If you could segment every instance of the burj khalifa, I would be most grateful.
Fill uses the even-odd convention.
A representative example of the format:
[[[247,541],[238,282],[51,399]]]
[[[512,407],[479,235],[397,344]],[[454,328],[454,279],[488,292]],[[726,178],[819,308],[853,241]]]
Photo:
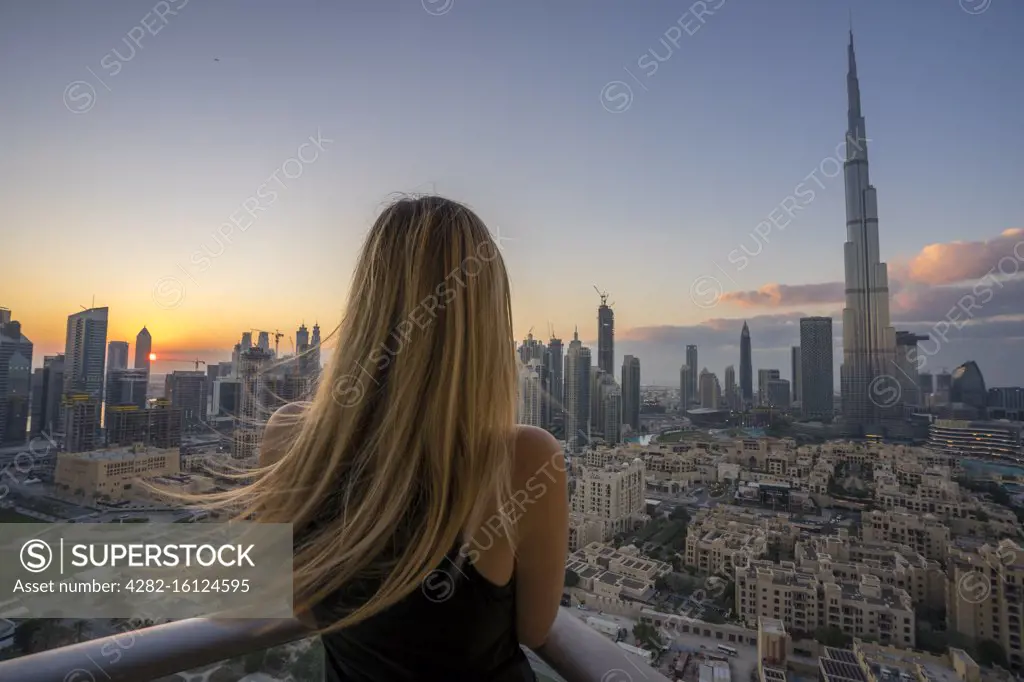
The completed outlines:
[[[895,352],[895,331],[890,322],[889,297],[887,266],[880,259],[876,189],[870,184],[865,121],[862,113],[852,31],[848,51],[848,127],[846,141],[846,160],[844,166],[847,241],[844,246],[845,278],[845,308],[843,312],[843,364],[841,380],[842,411],[846,425],[859,430],[879,422],[898,408],[892,401],[879,399],[888,397],[887,387],[880,385],[894,376]]]

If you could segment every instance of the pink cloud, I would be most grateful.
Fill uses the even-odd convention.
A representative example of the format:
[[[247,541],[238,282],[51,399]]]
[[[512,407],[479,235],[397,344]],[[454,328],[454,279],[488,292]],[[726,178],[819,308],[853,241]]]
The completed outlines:
[[[1000,236],[988,240],[968,242],[960,241],[942,244],[932,244],[927,246],[911,259],[906,267],[907,276],[912,281],[929,285],[950,284],[983,277],[992,271],[1014,274],[1021,269],[1024,258],[1024,228],[1013,228],[1005,230]],[[999,262],[1008,257],[1009,261]]]

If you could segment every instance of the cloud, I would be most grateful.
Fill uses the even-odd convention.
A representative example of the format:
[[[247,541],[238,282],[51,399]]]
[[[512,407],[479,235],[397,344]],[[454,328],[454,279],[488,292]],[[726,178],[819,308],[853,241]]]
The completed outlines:
[[[994,307],[986,310],[985,316],[990,317],[1011,312],[1007,307],[1019,302],[1024,292],[1017,277],[1024,269],[1024,228],[1013,228],[990,240],[973,242],[954,242],[927,246],[905,264],[894,264],[889,267],[893,317],[899,314],[910,320],[935,320],[944,317],[950,306],[956,306],[959,300],[972,296],[986,302],[991,296],[980,292],[990,288],[1001,297],[999,313]],[[720,302],[747,309],[764,308],[784,308],[844,303],[845,287],[843,281],[795,285],[769,283],[756,290],[727,292],[722,294]]]
[[[904,266],[897,268],[902,275],[905,267],[906,278],[914,282],[933,285],[950,284],[983,277],[991,271],[1016,274],[1024,261],[1024,228],[1006,229],[1000,236],[988,240],[969,242],[959,241],[941,244],[932,244],[925,247]]]
[[[844,300],[845,286],[843,282],[830,282],[826,283],[798,285],[768,284],[754,291],[727,292],[722,295],[721,302],[734,304],[744,308],[763,307],[789,307],[803,305],[814,305],[840,302]]]

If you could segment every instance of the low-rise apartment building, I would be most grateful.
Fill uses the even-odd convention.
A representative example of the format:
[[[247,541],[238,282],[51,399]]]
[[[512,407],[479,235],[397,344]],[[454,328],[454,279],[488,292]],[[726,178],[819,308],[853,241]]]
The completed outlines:
[[[1024,672],[1024,614],[1021,609],[1024,598],[1024,552],[1019,544],[1008,538],[998,543],[986,544],[970,549],[953,546],[949,547],[949,559],[947,564],[948,580],[947,628],[978,642],[988,640],[998,642],[1006,654],[1010,669],[1017,674]]]
[[[864,512],[861,517],[861,535],[864,542],[891,543],[908,546],[928,559],[944,562],[946,557],[946,549],[951,537],[950,529],[932,514],[915,514],[899,511],[875,511]]]
[[[946,600],[946,577],[940,562],[928,559],[908,546],[891,543],[867,542],[851,538],[845,529],[840,529],[837,534],[829,536],[812,536],[796,544],[796,563],[800,569],[818,573],[828,570],[841,582],[857,582],[863,574],[877,576],[881,583],[907,591],[914,605],[926,604],[936,608],[944,608]]]
[[[794,562],[773,563],[765,561],[756,561],[749,568],[736,570],[736,611],[749,627],[754,627],[760,618],[774,618],[782,621],[787,629],[803,636],[811,636],[819,628],[834,627],[854,637],[869,637],[880,642],[908,648],[913,647],[915,640],[915,619],[911,597],[905,590],[882,584],[876,575],[861,575],[859,582],[841,582],[830,570],[822,569],[815,572],[798,568]]]

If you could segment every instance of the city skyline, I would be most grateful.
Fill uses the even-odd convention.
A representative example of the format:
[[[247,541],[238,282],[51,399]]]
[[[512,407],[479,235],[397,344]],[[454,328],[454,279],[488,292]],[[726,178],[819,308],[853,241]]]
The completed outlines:
[[[563,36],[579,54],[562,72],[547,47],[534,57],[502,40],[466,76],[503,80],[510,98],[534,92],[520,78],[503,79],[502,58],[549,59],[543,107],[474,94],[483,117],[473,124],[451,114],[463,106],[441,99],[424,114],[441,122],[439,141],[409,141],[396,122],[370,120],[395,98],[372,84],[387,80],[417,90],[408,57],[437,62],[477,43],[503,21],[507,31],[532,17],[528,8],[457,8],[433,18],[417,7],[347,13],[336,9],[345,40],[311,61],[288,55],[279,65],[309,79],[343,64],[336,78],[366,89],[344,121],[331,113],[338,91],[312,96],[308,115],[273,120],[276,110],[229,109],[240,133],[231,134],[219,90],[254,85],[255,68],[272,66],[267,51],[234,41],[215,40],[230,18],[230,10],[189,5],[137,51],[92,110],[76,116],[59,104],[66,81],[101,69],[99,60],[140,17],[125,3],[102,14],[72,9],[54,24],[59,46],[25,74],[4,77],[5,89],[27,105],[1,134],[16,157],[47,128],[43,159],[70,148],[99,164],[87,183],[95,197],[72,188],[86,169],[72,162],[42,176],[29,164],[17,174],[1,169],[13,232],[12,251],[27,256],[50,236],[53,262],[81,262],[112,242],[136,241],[114,269],[76,270],[74,287],[62,275],[42,276],[29,258],[15,258],[11,275],[33,283],[4,299],[35,344],[33,363],[61,351],[65,320],[91,295],[111,312],[108,339],[130,341],[144,325],[153,333],[156,373],[171,371],[160,356],[226,360],[241,331],[254,327],[288,330],[317,319],[330,331],[344,306],[345,284],[363,230],[392,191],[437,192],[471,203],[500,236],[512,277],[517,340],[549,322],[563,339],[578,321],[584,343],[597,350],[594,280],[611,293],[617,318],[613,368],[628,354],[641,358],[645,384],[675,385],[688,343],[699,347],[702,365],[721,377],[725,366],[739,363],[739,331],[744,319],[751,325],[753,368],[788,368],[789,347],[798,343],[800,316],[829,315],[842,335],[843,180],[830,174],[843,137],[846,7],[766,9],[716,0],[717,11],[675,47],[662,38],[682,10],[642,8],[627,26],[615,7],[583,18],[561,7],[551,12],[551,32],[586,21],[599,49],[569,30]],[[1016,274],[1024,259],[1023,198],[1014,188],[1013,152],[1024,140],[1010,113],[1019,110],[1021,68],[1011,40],[1024,15],[1018,4],[995,3],[981,15],[923,2],[912,9],[868,1],[853,8],[864,103],[872,118],[873,179],[883,191],[882,261],[889,262],[893,325],[927,334],[994,268]],[[935,373],[975,359],[990,382],[1024,384],[1011,347],[1024,333],[1019,304],[1024,290],[1020,276],[991,285],[962,328],[953,327],[924,370]],[[324,148],[252,229],[235,237],[202,273],[190,256],[218,248],[213,231],[312,135]],[[524,155],[486,180],[466,180],[479,159],[453,141],[458,128],[485,134],[487,116],[518,124],[505,127]],[[650,49],[662,57],[671,52],[633,93],[630,109],[616,114],[602,108],[601,85],[626,74]],[[359,35],[385,22],[392,30],[395,52],[383,55],[373,81],[344,64],[368,41]],[[756,230],[808,176],[818,197],[767,237]],[[299,22],[259,2],[252,10],[254,37],[298,35]],[[184,122],[195,106],[214,106],[214,152],[168,116],[176,111]],[[547,167],[561,179],[524,185],[527,203],[497,189],[530,168]],[[580,121],[573,149],[546,149],[571,119]],[[177,277],[186,288],[177,304],[167,308],[165,277]],[[154,92],[166,93],[174,109],[154,118],[149,104]],[[629,237],[640,256],[627,264],[610,245]],[[588,140],[601,140],[604,165],[579,157]],[[221,179],[172,171],[197,163],[214,165]],[[29,26],[45,18],[28,5],[7,10]],[[80,24],[110,37],[109,45],[69,34]],[[959,173],[939,173],[934,139],[951,140],[940,153]],[[143,157],[127,144],[160,130]],[[590,200],[596,190],[607,196],[629,195],[628,206]],[[410,159],[404,170],[383,169],[377,157]],[[319,272],[320,281],[304,290],[284,283]],[[770,50],[754,51],[763,30],[779,38]],[[25,39],[11,21],[0,29],[15,45]],[[81,239],[54,238],[68,224],[80,228]],[[425,31],[432,39],[400,48],[404,38]],[[196,44],[224,54],[180,56]],[[742,113],[758,100],[773,102],[755,115]],[[490,156],[511,150],[496,142],[479,153]],[[679,113],[686,111],[688,129],[702,133],[680,135]],[[366,166],[365,178],[347,175],[344,166]],[[455,144],[455,159],[439,165],[447,144]],[[62,202],[35,202],[56,187]],[[801,77],[799,87],[785,87],[785,74]],[[758,82],[776,73],[773,90]],[[965,132],[963,120],[985,120]],[[147,208],[167,216],[143,217]]]

